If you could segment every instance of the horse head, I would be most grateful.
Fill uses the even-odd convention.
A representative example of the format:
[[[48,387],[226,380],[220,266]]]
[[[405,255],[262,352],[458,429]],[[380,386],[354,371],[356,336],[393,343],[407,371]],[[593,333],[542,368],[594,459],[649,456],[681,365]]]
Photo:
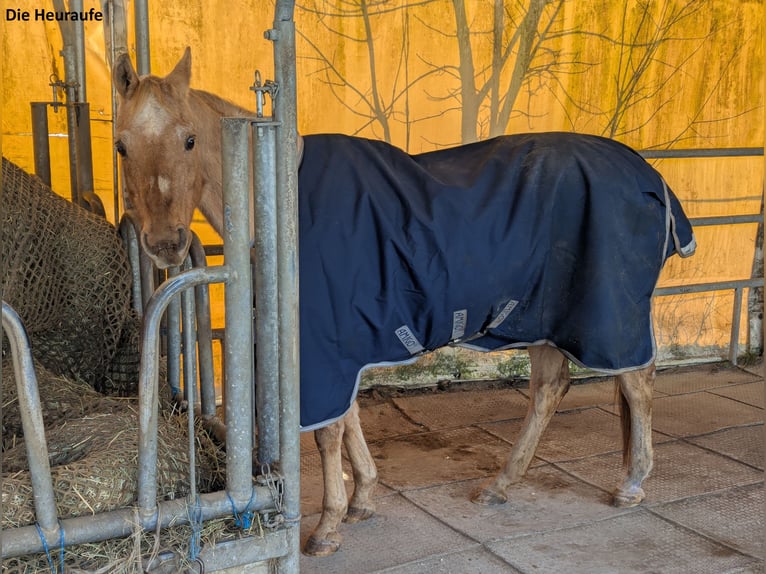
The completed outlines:
[[[208,182],[201,157],[210,142],[199,141],[198,134],[206,132],[189,104],[191,55],[188,48],[181,59],[167,77],[138,76],[127,54],[122,55],[116,63],[113,72],[113,78],[119,98],[116,120],[116,148],[121,157],[125,198],[140,223],[140,240],[145,250],[159,268],[180,265],[186,256],[191,242],[190,226],[195,208],[199,206],[204,187]]]

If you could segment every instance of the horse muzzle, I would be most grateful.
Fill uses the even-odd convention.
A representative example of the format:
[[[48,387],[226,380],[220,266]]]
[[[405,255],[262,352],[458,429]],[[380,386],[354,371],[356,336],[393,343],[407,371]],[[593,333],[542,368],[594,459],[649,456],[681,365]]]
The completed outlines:
[[[173,232],[160,235],[156,234],[142,233],[141,240],[144,249],[157,267],[162,269],[179,266],[183,263],[187,255],[191,241],[191,234],[183,227],[179,227]]]

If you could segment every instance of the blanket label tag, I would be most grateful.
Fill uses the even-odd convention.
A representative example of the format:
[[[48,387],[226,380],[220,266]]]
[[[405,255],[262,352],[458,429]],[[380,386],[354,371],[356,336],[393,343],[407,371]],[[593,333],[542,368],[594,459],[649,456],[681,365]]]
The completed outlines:
[[[453,325],[452,329],[451,340],[456,340],[462,338],[465,334],[466,327],[467,321],[467,309],[461,309],[453,312]]]
[[[411,355],[415,355],[425,350],[421,343],[417,339],[411,330],[406,324],[396,329],[395,333],[397,337]]]
[[[519,301],[515,300],[509,300],[509,301],[494,320],[489,324],[487,328],[490,329],[497,328],[507,318],[517,305],[518,305]]]

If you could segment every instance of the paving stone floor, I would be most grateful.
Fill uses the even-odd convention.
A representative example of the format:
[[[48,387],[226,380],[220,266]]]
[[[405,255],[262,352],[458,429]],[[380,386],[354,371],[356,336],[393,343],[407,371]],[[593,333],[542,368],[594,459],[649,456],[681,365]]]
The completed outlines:
[[[638,508],[620,509],[609,506],[609,493],[621,475],[619,421],[614,405],[613,381],[606,379],[572,386],[542,439],[526,480],[515,488],[508,504],[496,509],[477,506],[468,501],[473,488],[502,465],[520,428],[527,404],[527,388],[496,384],[459,384],[441,392],[365,394],[360,398],[363,427],[379,469],[380,483],[376,492],[377,516],[360,524],[342,526],[343,546],[333,557],[320,558],[301,557],[302,574],[362,574],[382,572],[400,574],[695,573],[764,573],[764,381],[761,369],[741,370],[724,363],[660,370],[655,388],[654,419],[655,468],[644,484],[648,498]],[[312,434],[302,436],[302,469],[303,539],[317,522],[321,501],[321,472]]]

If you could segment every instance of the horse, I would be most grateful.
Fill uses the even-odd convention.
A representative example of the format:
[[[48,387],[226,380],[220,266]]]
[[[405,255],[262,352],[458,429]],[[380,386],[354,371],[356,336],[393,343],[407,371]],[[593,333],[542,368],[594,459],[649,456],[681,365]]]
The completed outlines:
[[[331,555],[341,546],[340,524],[368,519],[376,512],[372,495],[379,477],[361,428],[356,397],[359,375],[366,366],[403,362],[450,343],[486,349],[527,348],[531,365],[529,405],[522,429],[503,468],[480,486],[471,499],[479,505],[499,505],[507,502],[513,485],[523,480],[541,436],[570,385],[569,359],[615,376],[625,472],[611,496],[616,507],[636,506],[646,497],[641,485],[652,469],[651,411],[655,371],[650,299],[665,259],[674,253],[691,255],[695,244],[690,225],[677,200],[657,172],[634,151],[612,140],[576,134],[531,134],[501,138],[412,157],[388,144],[341,135],[299,137],[302,154],[299,180],[301,304],[301,431],[313,430],[321,458],[324,484],[322,516],[302,549],[309,556]],[[139,219],[141,245],[159,268],[177,266],[185,259],[191,239],[189,227],[196,207],[220,235],[223,221],[220,118],[254,115],[222,98],[190,87],[191,57],[189,47],[167,77],[138,76],[126,54],[117,61],[112,74],[118,97],[115,144],[122,165],[125,198]],[[342,394],[342,407],[328,407],[312,418],[303,408],[329,394]],[[355,489],[347,501],[341,466],[341,445],[348,449]],[[316,388],[323,382],[335,383],[349,377],[350,388],[333,387],[332,393]],[[373,212],[360,223],[346,220],[358,211]],[[592,204],[606,204],[606,215],[591,214]],[[480,293],[487,285],[504,292],[485,297]],[[418,270],[409,258],[425,260],[426,271]],[[406,237],[382,238],[389,228]],[[400,306],[408,307],[413,317],[401,319]],[[605,357],[605,348],[617,347],[616,358]],[[327,322],[313,319],[329,313],[329,327],[316,327]],[[366,261],[349,264],[354,250]],[[330,262],[330,250],[340,252],[340,262]],[[464,227],[469,231],[468,239],[454,239]],[[503,221],[480,221],[488,212]],[[460,300],[432,303],[458,293]],[[384,323],[386,328],[368,332],[376,322]],[[309,353],[310,337],[320,341]],[[401,179],[401,189],[385,187]],[[601,225],[612,225],[617,231],[603,231]],[[601,329],[591,317],[607,323]],[[605,253],[611,244],[619,251]]]

